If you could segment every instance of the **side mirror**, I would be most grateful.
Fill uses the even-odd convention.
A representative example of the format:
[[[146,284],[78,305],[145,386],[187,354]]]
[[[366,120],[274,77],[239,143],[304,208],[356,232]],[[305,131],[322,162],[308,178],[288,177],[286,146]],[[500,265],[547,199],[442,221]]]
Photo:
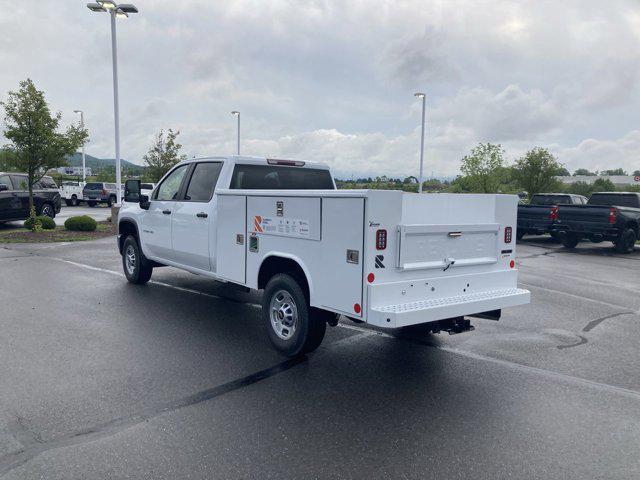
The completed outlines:
[[[140,180],[127,180],[125,183],[124,201],[134,203],[138,203],[140,200],[140,187],[141,183]]]
[[[149,197],[146,195],[140,195],[140,199],[139,204],[141,208],[147,210],[150,208],[150,204]]]
[[[6,184],[0,183],[0,192],[4,191],[8,191],[9,189],[8,185]]]

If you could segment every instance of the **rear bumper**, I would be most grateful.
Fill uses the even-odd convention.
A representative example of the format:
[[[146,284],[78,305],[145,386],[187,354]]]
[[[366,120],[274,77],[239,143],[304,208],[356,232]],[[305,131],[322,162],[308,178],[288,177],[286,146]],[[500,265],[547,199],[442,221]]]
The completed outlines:
[[[489,273],[427,279],[419,281],[399,282],[377,285],[370,285],[368,290],[370,305],[366,322],[380,327],[395,328],[432,322],[440,320],[485,312],[530,303],[530,292],[516,287],[516,270]]]
[[[559,234],[567,233],[568,234],[575,234],[586,238],[599,237],[609,239],[616,239],[620,234],[620,229],[614,225],[599,223],[579,223],[559,223],[553,226],[553,231]]]
[[[552,230],[553,226],[553,222],[549,221],[546,222],[542,221],[528,221],[526,220],[518,222],[517,230],[524,233],[541,234],[548,233]]]

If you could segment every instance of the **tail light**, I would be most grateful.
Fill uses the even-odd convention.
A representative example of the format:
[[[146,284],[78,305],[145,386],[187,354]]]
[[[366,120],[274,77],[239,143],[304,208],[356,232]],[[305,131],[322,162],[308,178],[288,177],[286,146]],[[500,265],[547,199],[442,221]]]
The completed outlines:
[[[106,195],[105,196],[107,195],[107,191],[106,189],[102,189],[102,195]]]
[[[387,243],[387,231],[383,229],[379,230],[377,230],[376,235],[376,249],[378,250],[382,250],[386,249]]]
[[[609,224],[615,224],[616,222],[617,211],[615,207],[610,207],[609,216]]]
[[[512,227],[508,226],[509,227],[505,227],[504,232],[504,243],[511,243],[512,239]]]
[[[549,219],[553,221],[555,221],[559,219],[558,207],[556,206],[552,206],[549,215]]]

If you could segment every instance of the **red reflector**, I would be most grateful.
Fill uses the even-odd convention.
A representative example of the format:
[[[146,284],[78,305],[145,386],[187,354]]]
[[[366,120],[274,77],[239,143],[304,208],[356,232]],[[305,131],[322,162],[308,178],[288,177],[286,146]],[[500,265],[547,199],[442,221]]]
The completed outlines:
[[[370,283],[373,283],[375,279],[375,275],[373,273],[369,273],[367,277],[367,281]]]
[[[552,220],[558,220],[559,218],[558,211],[558,207],[556,206],[552,206],[549,215],[549,219]]]
[[[616,222],[617,211],[615,207],[610,207],[609,218],[609,223],[611,224],[615,224]]]
[[[267,159],[267,163],[271,165],[295,166],[304,166],[306,162],[302,161],[285,160],[279,159]]]
[[[515,261],[513,260],[511,260],[509,264],[510,268],[514,268],[515,266]]]
[[[378,250],[382,250],[386,249],[387,243],[387,231],[383,229],[379,230],[377,230],[376,235],[376,249]]]
[[[507,243],[511,243],[512,239],[512,227],[508,226],[509,227],[505,227],[504,232],[504,242]]]
[[[361,312],[361,307],[359,303],[355,303],[357,304],[354,304],[354,312],[358,314]]]

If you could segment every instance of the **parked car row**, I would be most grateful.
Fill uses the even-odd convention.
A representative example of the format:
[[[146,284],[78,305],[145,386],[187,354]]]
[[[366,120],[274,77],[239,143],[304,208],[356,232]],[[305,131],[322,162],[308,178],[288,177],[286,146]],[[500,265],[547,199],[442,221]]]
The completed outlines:
[[[542,234],[547,233],[560,240],[565,247],[574,248],[584,239],[598,244],[603,241],[611,241],[619,253],[631,253],[640,235],[640,193],[628,192],[596,192],[588,199],[579,195],[556,194],[539,194],[532,197],[530,204],[518,206],[518,223],[517,238],[521,239],[525,234]]]
[[[22,173],[0,172],[0,223],[4,223],[8,221],[23,220],[29,217],[29,197],[27,179],[27,175]],[[51,177],[45,176],[34,185],[33,192],[34,207],[37,215],[44,215],[54,219],[56,214],[60,212],[61,206],[61,197],[55,182]]]

